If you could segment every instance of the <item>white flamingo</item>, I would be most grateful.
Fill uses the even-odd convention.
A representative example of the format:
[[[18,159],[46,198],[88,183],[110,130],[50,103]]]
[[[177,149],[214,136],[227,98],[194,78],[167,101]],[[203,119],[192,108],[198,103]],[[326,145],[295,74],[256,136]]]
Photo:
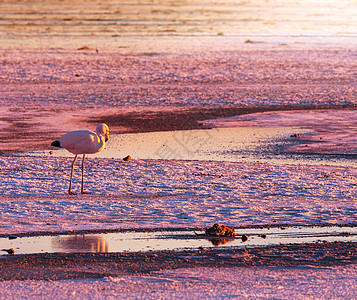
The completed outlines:
[[[105,146],[105,142],[109,140],[109,127],[105,124],[99,124],[96,128],[96,132],[85,130],[72,131],[63,135],[60,139],[55,141],[51,143],[51,146],[63,148],[76,155],[72,164],[70,180],[69,188],[68,192],[71,196],[76,194],[71,191],[72,180],[74,168],[75,163],[78,155],[83,153],[82,168],[82,175],[81,194],[89,194],[84,191],[84,162],[86,154],[92,154],[97,153],[103,150]]]

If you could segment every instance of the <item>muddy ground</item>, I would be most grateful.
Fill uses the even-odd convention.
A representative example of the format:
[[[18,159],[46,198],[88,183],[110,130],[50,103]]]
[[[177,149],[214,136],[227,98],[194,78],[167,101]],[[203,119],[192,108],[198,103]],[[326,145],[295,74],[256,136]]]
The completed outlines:
[[[339,266],[357,263],[357,243],[317,243],[315,244],[289,245],[247,249],[212,250],[182,251],[178,252],[172,251],[125,253],[96,253],[60,254],[8,255],[0,259],[0,266],[2,270],[6,269],[6,272],[0,272],[0,280],[56,280],[113,277],[123,275],[137,275],[150,274],[156,271],[183,268],[212,267],[260,267],[265,266],[288,267],[309,265],[314,266]]]

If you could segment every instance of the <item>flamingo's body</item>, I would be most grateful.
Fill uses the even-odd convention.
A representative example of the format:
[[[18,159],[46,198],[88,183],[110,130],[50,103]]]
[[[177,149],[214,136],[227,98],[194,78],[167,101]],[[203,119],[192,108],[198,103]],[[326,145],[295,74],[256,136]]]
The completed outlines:
[[[59,140],[52,142],[51,146],[63,148],[76,155],[72,164],[70,181],[68,193],[72,195],[74,194],[71,190],[71,186],[75,162],[79,154],[83,154],[82,169],[82,178],[81,193],[85,194],[83,185],[84,177],[84,166],[85,154],[92,154],[97,153],[103,150],[105,146],[105,142],[109,139],[109,127],[105,124],[99,124],[96,128],[96,132],[85,130],[81,130],[69,132],[62,136]]]

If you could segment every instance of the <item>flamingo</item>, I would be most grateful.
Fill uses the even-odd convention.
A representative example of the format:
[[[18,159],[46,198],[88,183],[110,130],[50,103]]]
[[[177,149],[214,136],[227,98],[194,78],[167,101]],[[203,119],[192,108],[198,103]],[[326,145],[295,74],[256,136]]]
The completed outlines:
[[[72,180],[74,168],[75,163],[78,155],[81,154],[83,155],[82,166],[82,173],[81,194],[90,194],[84,191],[84,162],[86,154],[93,154],[97,153],[101,151],[105,148],[105,144],[109,137],[109,127],[105,124],[98,124],[96,128],[96,133],[88,130],[80,130],[69,132],[64,135],[58,140],[52,142],[51,146],[62,148],[67,150],[75,155],[74,160],[72,164],[70,180],[68,192],[71,195],[77,195],[71,191]]]

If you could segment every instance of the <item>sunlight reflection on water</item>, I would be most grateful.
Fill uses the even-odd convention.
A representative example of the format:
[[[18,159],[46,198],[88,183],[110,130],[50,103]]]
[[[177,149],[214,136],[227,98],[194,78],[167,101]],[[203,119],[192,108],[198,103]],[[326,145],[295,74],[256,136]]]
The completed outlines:
[[[198,236],[192,231],[168,231],[146,232],[122,232],[106,233],[47,236],[23,237],[14,239],[0,238],[0,249],[6,249],[13,248],[16,254],[47,253],[80,253],[89,252],[93,253],[97,252],[104,253],[149,251],[176,250],[190,250],[197,249],[201,247],[207,248],[218,247],[222,248],[233,247],[237,248],[250,247],[258,247],[285,244],[311,243],[322,242],[357,242],[357,227],[345,227],[335,226],[323,227],[315,226],[309,227],[282,227],[241,229],[236,229],[236,238],[210,238]],[[241,240],[242,235],[248,235],[248,240],[244,242]]]
[[[103,1],[65,1],[24,1],[20,2],[2,1],[0,5],[0,36],[112,36],[191,36],[214,35],[240,35],[244,34],[259,35],[297,35],[320,36],[356,36],[357,19],[355,14],[356,2],[352,0],[327,1],[311,0],[307,1],[277,0],[267,1],[263,0],[247,1],[226,0],[222,1],[208,0],[178,0],[138,1],[134,0],[118,1],[111,0]]]

